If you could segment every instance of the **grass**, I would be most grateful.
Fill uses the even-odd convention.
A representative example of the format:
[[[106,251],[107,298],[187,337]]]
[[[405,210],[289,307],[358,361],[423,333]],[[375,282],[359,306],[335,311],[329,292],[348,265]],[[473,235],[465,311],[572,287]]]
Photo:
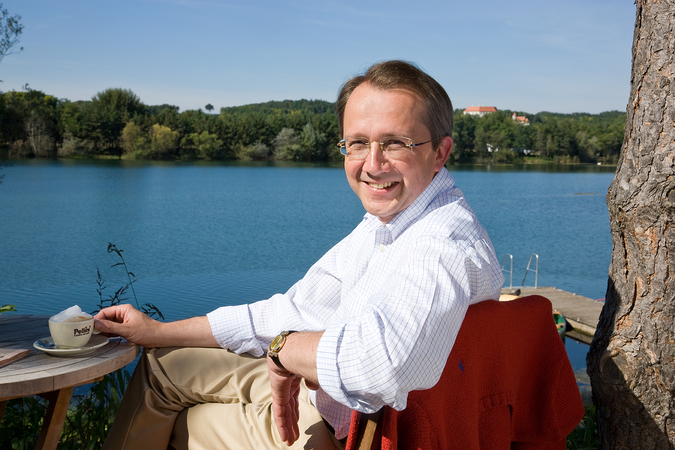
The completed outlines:
[[[567,450],[596,450],[598,447],[598,437],[596,421],[596,413],[595,406],[590,406],[586,408],[586,414],[580,423],[567,438]]]

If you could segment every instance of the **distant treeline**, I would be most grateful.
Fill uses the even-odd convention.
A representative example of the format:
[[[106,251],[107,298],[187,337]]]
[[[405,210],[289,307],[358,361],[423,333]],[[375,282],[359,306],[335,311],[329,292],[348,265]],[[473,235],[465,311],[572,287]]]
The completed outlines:
[[[89,101],[70,102],[27,88],[23,91],[0,93],[0,158],[54,157],[99,157],[110,156],[134,159],[276,160],[321,161],[341,159],[336,143],[340,140],[334,103],[318,100],[278,101],[234,107],[221,108],[219,114],[211,114],[213,107],[209,104],[202,110],[179,111],[178,107],[169,105],[147,106],[130,90],[114,88],[99,93]],[[451,162],[516,162],[535,157],[558,162],[616,162],[622,144],[626,114],[615,110],[595,115],[582,113],[570,114],[540,113],[532,115],[517,111],[517,116],[526,116],[530,123],[526,125],[512,118],[513,111],[500,111],[480,117],[463,114],[460,108],[454,112],[455,128],[453,135],[455,146],[451,155]]]

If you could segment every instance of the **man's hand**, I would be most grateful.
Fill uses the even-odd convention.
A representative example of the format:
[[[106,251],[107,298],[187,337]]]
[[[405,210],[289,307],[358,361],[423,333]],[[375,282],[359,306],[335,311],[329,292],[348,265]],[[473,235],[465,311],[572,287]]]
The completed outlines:
[[[124,304],[103,309],[95,317],[95,328],[106,336],[120,336],[134,343],[147,348],[176,346],[211,347],[218,347],[218,343],[213,336],[208,320],[205,316],[193,318],[176,322],[165,323],[154,320],[128,304]]]
[[[267,364],[269,375],[273,402],[272,407],[273,418],[279,432],[281,439],[289,446],[298,440],[299,436],[299,429],[298,425],[299,415],[299,399],[300,385],[302,378],[280,368],[267,356]]]
[[[134,343],[147,347],[156,347],[153,336],[161,324],[128,304],[114,306],[101,310],[95,317],[95,328],[103,334],[109,336],[121,336]]]
[[[278,367],[271,358],[267,357],[267,364],[269,375],[273,402],[272,406],[273,418],[282,439],[288,445],[292,445],[299,437],[298,423],[299,415],[299,405],[298,400],[301,382],[304,378],[307,388],[314,390],[320,389],[316,367],[316,350],[323,332],[296,332],[287,336],[283,349],[279,356],[283,355],[283,365],[287,370]]]

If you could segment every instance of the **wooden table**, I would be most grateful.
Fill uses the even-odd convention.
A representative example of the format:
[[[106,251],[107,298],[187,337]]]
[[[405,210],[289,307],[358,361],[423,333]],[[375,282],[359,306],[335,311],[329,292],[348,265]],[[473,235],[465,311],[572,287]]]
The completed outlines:
[[[67,413],[74,387],[98,381],[105,375],[125,366],[134,360],[139,352],[138,346],[122,339],[113,338],[104,346],[86,354],[67,356],[52,356],[32,347],[35,341],[49,336],[48,316],[30,315],[19,315],[11,313],[0,314],[0,349],[4,351],[11,349],[22,349],[31,350],[28,355],[0,368],[0,421],[3,414],[7,400],[33,395],[39,395],[49,401],[47,412],[36,449],[56,449]]]

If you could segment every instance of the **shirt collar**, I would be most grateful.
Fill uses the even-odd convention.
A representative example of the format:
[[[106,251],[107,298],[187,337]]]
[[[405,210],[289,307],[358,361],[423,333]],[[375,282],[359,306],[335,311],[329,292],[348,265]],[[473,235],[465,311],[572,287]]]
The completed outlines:
[[[386,224],[382,224],[378,218],[367,212],[363,218],[369,222],[372,231],[382,226],[387,227],[391,233],[393,241],[410,226],[422,217],[430,204],[441,192],[450,189],[454,184],[454,180],[444,166],[436,175],[424,191],[407,207]]]

